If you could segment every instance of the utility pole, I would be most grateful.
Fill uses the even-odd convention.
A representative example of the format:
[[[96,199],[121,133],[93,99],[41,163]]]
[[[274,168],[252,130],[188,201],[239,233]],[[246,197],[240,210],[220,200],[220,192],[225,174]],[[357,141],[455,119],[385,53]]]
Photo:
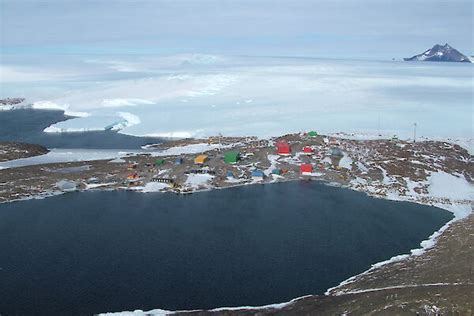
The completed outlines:
[[[378,136],[381,136],[380,127],[380,112],[378,115]]]
[[[416,134],[417,124],[415,121],[414,126],[414,134],[413,141],[415,144],[416,140]]]
[[[222,135],[220,132],[218,135],[218,140],[219,144],[218,151],[221,152],[221,139]]]

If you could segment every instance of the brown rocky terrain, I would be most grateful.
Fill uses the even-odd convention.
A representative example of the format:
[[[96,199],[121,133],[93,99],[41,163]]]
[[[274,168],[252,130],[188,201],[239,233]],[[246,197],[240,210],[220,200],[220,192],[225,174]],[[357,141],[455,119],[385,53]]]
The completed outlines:
[[[34,144],[29,144],[13,142],[0,142],[0,162],[5,161],[35,156],[45,154],[48,152],[48,149],[42,146]]]

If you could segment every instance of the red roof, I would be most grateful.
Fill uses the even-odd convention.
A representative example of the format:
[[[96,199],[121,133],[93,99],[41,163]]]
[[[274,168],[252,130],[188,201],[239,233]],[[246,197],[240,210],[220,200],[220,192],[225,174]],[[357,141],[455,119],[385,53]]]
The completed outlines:
[[[310,147],[307,146],[303,148],[303,152],[306,153],[312,153],[313,151],[314,150]]]
[[[279,143],[278,141],[276,145],[278,154],[290,154],[291,150],[290,146],[287,142],[281,141]]]
[[[310,164],[302,164],[300,167],[300,171],[303,173],[311,173],[313,170],[313,166]]]

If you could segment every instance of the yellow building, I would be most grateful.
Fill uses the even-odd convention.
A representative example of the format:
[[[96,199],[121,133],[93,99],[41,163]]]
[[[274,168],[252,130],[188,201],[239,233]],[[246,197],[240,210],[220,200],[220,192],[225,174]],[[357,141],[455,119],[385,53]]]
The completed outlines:
[[[204,164],[207,160],[208,156],[206,155],[198,155],[194,160],[195,164]]]

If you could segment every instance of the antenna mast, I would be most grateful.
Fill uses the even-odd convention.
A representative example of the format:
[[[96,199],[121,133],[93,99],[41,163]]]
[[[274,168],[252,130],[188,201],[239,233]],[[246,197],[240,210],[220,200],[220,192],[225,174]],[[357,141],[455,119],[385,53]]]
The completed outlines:
[[[415,144],[416,140],[416,134],[417,124],[415,121],[414,126],[414,134],[413,141]]]

